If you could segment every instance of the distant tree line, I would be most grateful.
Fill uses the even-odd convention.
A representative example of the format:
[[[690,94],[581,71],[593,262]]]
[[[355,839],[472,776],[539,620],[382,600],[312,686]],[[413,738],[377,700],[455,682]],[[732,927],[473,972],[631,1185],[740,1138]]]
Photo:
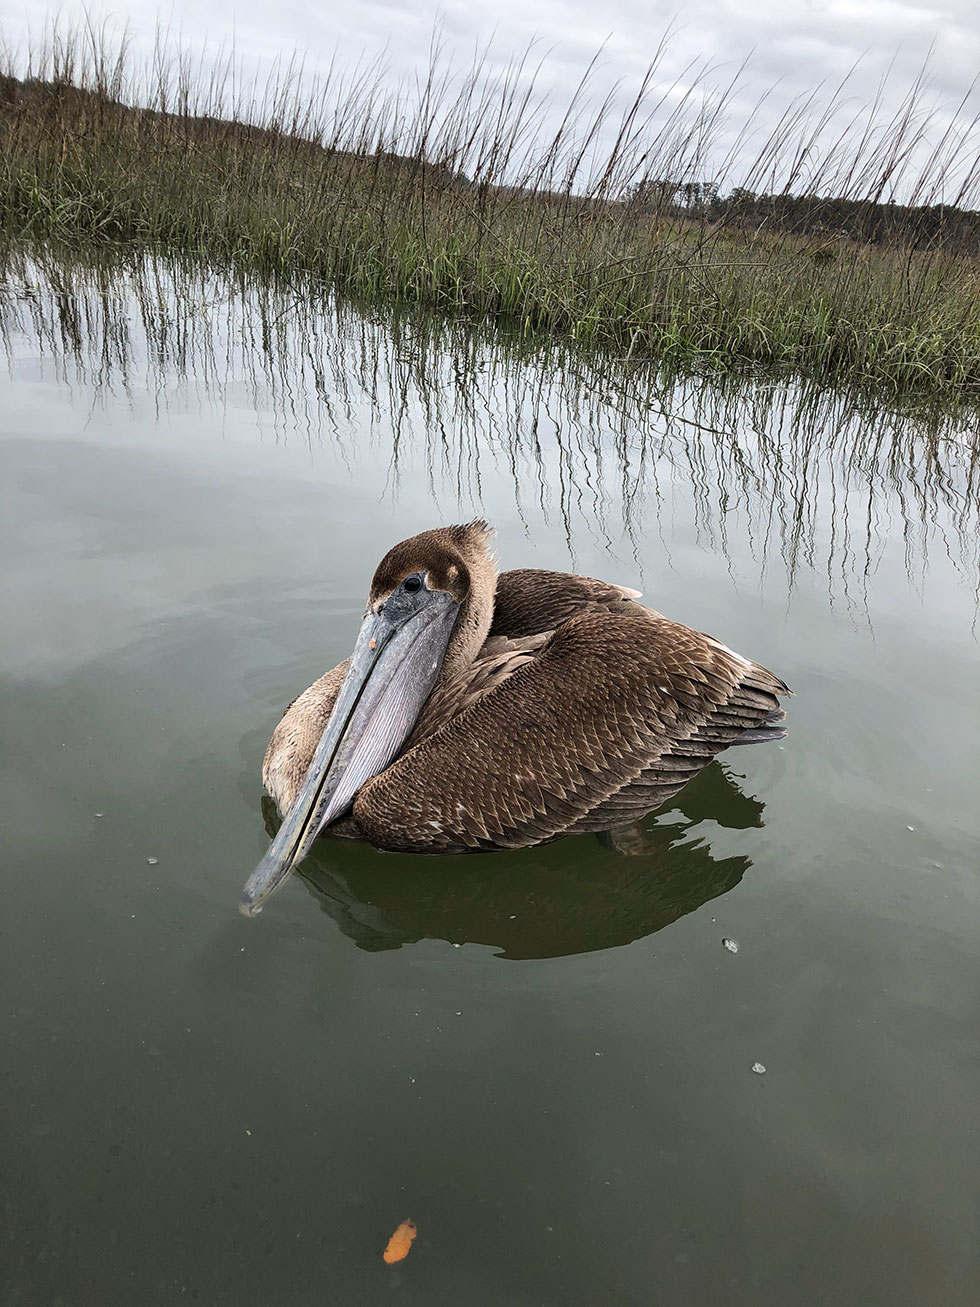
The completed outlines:
[[[623,201],[639,213],[657,213],[699,218],[714,222],[835,239],[848,239],[863,243],[900,245],[918,248],[944,247],[961,254],[980,256],[980,212],[943,204],[920,206],[809,195],[755,193],[747,188],[736,188],[724,198],[714,183],[647,179],[628,188]]]

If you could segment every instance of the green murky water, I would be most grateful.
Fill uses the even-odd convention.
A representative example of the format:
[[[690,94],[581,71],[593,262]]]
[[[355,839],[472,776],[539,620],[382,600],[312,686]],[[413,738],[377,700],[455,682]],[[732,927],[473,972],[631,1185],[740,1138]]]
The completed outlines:
[[[659,382],[636,367],[401,317],[390,320],[161,263],[111,270],[10,257],[2,270],[2,325],[9,367],[0,377],[3,502],[3,1149],[5,1302],[12,1304],[396,1304],[879,1305],[973,1302],[980,1271],[978,1100],[980,869],[979,465],[973,420],[935,422],[793,387]],[[390,544],[426,526],[481,513],[498,527],[501,565],[571,568],[642,588],[653,606],[770,665],[797,690],[785,744],[723,755],[668,810],[648,818],[649,854],[625,859],[586,836],[515,854],[432,862],[328,843],[257,921],[237,915],[237,894],[267,842],[258,771],[267,736],[293,694],[349,651],[374,565]],[[409,1259],[389,1269],[379,1254],[404,1217],[420,1229]]]

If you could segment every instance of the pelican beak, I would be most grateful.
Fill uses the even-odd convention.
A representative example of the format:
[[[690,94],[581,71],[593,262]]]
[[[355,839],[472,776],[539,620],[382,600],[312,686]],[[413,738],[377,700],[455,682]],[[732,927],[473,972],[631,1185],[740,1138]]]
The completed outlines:
[[[310,849],[320,830],[347,812],[362,785],[390,765],[399,754],[435,684],[460,609],[448,592],[423,587],[418,593],[394,592],[385,602],[366,614],[340,691],[301,788],[270,847],[245,886],[239,908],[245,916],[254,916]]]

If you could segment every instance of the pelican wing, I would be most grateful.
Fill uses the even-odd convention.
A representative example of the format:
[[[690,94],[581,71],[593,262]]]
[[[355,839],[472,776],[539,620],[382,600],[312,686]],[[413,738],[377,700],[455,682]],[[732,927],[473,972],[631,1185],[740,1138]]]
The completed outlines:
[[[537,658],[554,633],[550,630],[541,634],[515,638],[492,636],[484,644],[477,659],[469,666],[437,687],[423,708],[408,745],[410,748],[491,692],[529,662]]]
[[[518,569],[501,573],[497,579],[490,637],[518,638],[555,630],[562,623],[584,612],[603,612],[618,616],[634,615],[640,606],[635,603],[641,592],[588,577],[540,569]]]
[[[789,692],[775,676],[709,637],[634,605],[631,613],[588,611],[563,623],[533,656],[518,658],[510,672],[419,741],[357,793],[353,815],[359,835],[384,848],[431,853],[533,845],[573,830],[599,830],[650,810],[679,789],[719,751],[778,714],[778,694]]]

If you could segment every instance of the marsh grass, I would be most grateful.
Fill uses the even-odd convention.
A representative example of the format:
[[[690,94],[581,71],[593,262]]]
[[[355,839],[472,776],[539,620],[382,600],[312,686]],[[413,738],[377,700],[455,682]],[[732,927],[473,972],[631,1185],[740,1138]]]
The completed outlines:
[[[593,102],[588,71],[561,111],[546,120],[527,58],[494,75],[483,53],[461,73],[443,67],[438,49],[419,86],[390,89],[378,65],[312,83],[292,64],[261,88],[241,86],[231,62],[202,80],[186,58],[160,49],[142,69],[99,31],[58,34],[20,66],[9,56],[0,83],[0,230],[15,237],[80,245],[148,247],[336,288],[366,303],[409,302],[505,323],[525,334],[552,333],[623,356],[718,366],[769,365],[900,390],[961,391],[980,387],[980,259],[939,239],[864,243],[833,232],[797,234],[739,216],[731,206],[651,201],[664,177],[672,196],[701,187],[733,87],[712,93],[701,70],[683,87],[659,83],[657,59],[625,111],[610,98]],[[749,123],[708,180],[711,195],[722,185],[879,205],[897,192],[912,207],[952,196],[960,211],[975,202],[980,172],[968,132],[936,129],[918,82],[892,118],[881,121],[875,105],[842,123],[843,96],[797,102],[756,146]],[[550,136],[539,125],[558,121]]]
[[[365,315],[340,296],[308,285],[300,297],[280,279],[229,268],[208,271],[198,260],[135,251],[69,254],[40,247],[5,249],[0,241],[0,354],[14,371],[28,359],[32,377],[55,378],[74,406],[90,414],[151,395],[161,415],[253,410],[266,439],[302,443],[343,463],[388,468],[376,490],[396,501],[402,486],[425,484],[445,517],[483,512],[488,479],[510,487],[519,518],[563,529],[574,558],[573,540],[585,532],[603,549],[631,551],[638,570],[656,532],[669,558],[674,535],[730,562],[749,556],[789,586],[827,586],[828,597],[862,622],[868,618],[868,586],[896,540],[902,540],[910,580],[919,588],[937,559],[950,564],[975,604],[980,572],[980,449],[975,402],[954,406],[920,395],[885,397],[811,381],[672,373],[641,361],[614,359],[566,341],[483,330],[464,319],[403,308]]]

